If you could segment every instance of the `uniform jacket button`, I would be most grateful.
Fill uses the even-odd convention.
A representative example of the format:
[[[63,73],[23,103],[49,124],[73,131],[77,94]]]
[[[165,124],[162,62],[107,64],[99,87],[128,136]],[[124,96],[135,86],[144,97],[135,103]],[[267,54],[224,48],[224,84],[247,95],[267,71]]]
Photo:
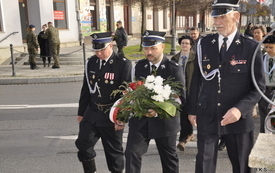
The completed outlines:
[[[221,104],[219,103],[216,105],[221,106]]]

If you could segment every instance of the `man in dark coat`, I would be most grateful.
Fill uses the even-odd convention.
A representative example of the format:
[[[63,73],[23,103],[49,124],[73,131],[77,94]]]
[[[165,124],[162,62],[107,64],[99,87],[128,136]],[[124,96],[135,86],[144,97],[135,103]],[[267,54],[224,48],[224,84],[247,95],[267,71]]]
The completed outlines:
[[[127,46],[128,38],[127,34],[125,30],[122,25],[122,22],[121,21],[117,21],[117,25],[116,23],[117,28],[115,34],[114,40],[116,41],[116,46],[117,44],[118,51],[117,53],[122,56],[125,56],[123,50],[124,47]]]
[[[196,173],[212,173],[216,172],[216,168],[218,144],[221,135],[224,139],[230,161],[231,161],[233,173],[249,173],[250,169],[248,166],[248,158],[253,145],[253,139],[254,121],[252,115],[252,109],[261,97],[253,83],[251,75],[251,64],[253,56],[258,44],[255,40],[245,37],[238,32],[237,28],[237,24],[240,18],[240,13],[235,11],[238,6],[238,0],[218,0],[212,6],[212,14],[218,33],[205,36],[198,42],[198,58],[192,81],[190,96],[190,102],[189,119],[193,125],[197,125],[198,152],[196,158]],[[265,87],[262,57],[260,50],[257,50],[255,60],[255,78],[260,89],[264,91],[264,85]]]
[[[149,113],[140,119],[135,117],[129,118],[129,132],[125,154],[126,158],[126,173],[139,173],[141,170],[142,155],[147,151],[150,140],[154,138],[160,155],[163,172],[169,172],[178,173],[179,171],[178,159],[176,151],[176,142],[177,134],[180,129],[180,116],[177,116],[165,119],[160,119],[154,110],[148,109]],[[163,54],[164,46],[164,38],[165,32],[150,31],[146,30],[144,34],[142,47],[143,46],[146,58],[137,62],[137,63],[133,70],[133,77],[138,80],[144,79],[153,72],[154,72],[156,76],[161,76],[164,80],[172,76],[176,81],[180,81],[184,87],[183,69],[178,64],[173,61],[171,61]],[[151,69],[155,68],[155,70]],[[182,100],[184,102],[183,97]]]
[[[79,150],[78,153],[78,158],[82,163],[85,172],[93,173],[96,171],[95,160],[96,154],[94,147],[98,140],[101,138],[103,145],[109,171],[113,173],[121,173],[124,168],[124,159],[122,143],[123,125],[119,124],[113,124],[109,118],[109,112],[115,101],[119,99],[120,95],[111,96],[112,91],[119,89],[124,82],[131,82],[131,72],[132,66],[131,61],[116,54],[112,48],[112,43],[111,32],[104,33],[96,33],[91,35],[92,37],[93,48],[96,54],[88,60],[86,65],[84,78],[80,96],[78,114],[77,119],[79,123],[79,134],[75,144]]]

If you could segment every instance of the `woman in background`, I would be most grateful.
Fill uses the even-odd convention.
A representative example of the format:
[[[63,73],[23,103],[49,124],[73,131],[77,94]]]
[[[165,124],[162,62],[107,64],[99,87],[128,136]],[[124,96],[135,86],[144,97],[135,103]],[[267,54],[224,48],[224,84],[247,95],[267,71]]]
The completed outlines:
[[[45,68],[46,66],[46,57],[48,57],[48,67],[50,66],[51,60],[51,56],[49,43],[48,39],[43,38],[43,36],[45,32],[48,27],[47,28],[47,24],[44,24],[42,27],[42,31],[40,32],[38,36],[38,40],[40,48],[40,56],[42,59],[44,66]]]

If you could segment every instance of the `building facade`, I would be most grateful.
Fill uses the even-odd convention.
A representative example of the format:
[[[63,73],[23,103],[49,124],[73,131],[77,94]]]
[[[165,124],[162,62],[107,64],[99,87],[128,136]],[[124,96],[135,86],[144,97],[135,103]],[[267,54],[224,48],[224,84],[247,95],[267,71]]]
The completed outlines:
[[[11,43],[16,51],[22,52],[26,52],[26,31],[27,27],[31,24],[36,26],[36,35],[41,31],[41,26],[49,21],[53,22],[55,27],[59,29],[59,32],[61,43],[66,44],[70,44],[75,45],[79,44],[80,30],[77,17],[77,0],[0,0],[0,64],[10,57],[10,45]]]
[[[41,31],[41,26],[49,21],[53,22],[55,27],[59,29],[61,47],[69,46],[71,45],[76,46],[82,41],[84,37],[88,37],[95,32],[104,32],[108,31],[115,32],[116,28],[116,22],[120,20],[129,35],[133,37],[141,37],[142,17],[144,17],[145,28],[149,30],[154,30],[167,32],[167,35],[170,35],[171,27],[171,12],[169,8],[163,10],[159,10],[145,7],[144,13],[142,16],[141,8],[140,4],[133,5],[129,4],[123,4],[118,0],[0,0],[0,64],[10,58],[10,43],[19,52],[27,52],[27,48],[25,42],[26,34],[26,30],[29,24],[32,24],[36,26],[36,35]],[[199,13],[192,14],[182,13],[177,13],[176,24],[177,33],[187,32],[187,29],[193,27],[199,27],[201,18]],[[211,18],[209,18],[209,14],[205,14],[205,27],[210,27],[212,24]]]

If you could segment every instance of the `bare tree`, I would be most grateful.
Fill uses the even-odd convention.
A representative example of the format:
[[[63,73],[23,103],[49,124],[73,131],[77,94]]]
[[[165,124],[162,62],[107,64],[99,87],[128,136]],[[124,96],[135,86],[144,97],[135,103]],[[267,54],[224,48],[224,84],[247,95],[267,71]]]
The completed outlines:
[[[134,6],[135,5],[140,5],[141,15],[142,13],[141,20],[141,34],[143,34],[145,32],[146,28],[146,21],[145,23],[146,15],[146,9],[148,9],[159,10],[168,8],[170,6],[167,6],[169,0],[119,0],[122,4],[126,4]],[[141,52],[142,48],[140,45],[140,50]],[[141,38],[141,42],[142,44],[142,40]]]

